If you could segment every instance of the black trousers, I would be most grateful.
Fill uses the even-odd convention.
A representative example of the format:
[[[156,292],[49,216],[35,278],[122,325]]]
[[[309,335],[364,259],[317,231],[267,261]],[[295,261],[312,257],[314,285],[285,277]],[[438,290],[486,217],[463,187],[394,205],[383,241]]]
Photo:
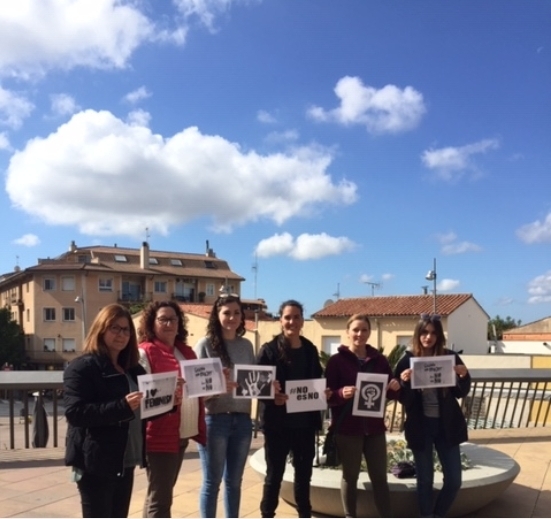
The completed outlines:
[[[77,484],[81,498],[82,512],[84,518],[124,518],[128,516],[134,477],[134,467],[125,469],[123,476],[109,476],[84,473]]]
[[[288,454],[292,453],[294,472],[294,495],[299,517],[311,517],[310,484],[312,475],[315,452],[315,428],[307,428],[286,428],[276,431],[264,431],[265,443],[265,457],[267,469],[260,509],[262,517],[274,517],[278,505],[280,488],[284,473]]]

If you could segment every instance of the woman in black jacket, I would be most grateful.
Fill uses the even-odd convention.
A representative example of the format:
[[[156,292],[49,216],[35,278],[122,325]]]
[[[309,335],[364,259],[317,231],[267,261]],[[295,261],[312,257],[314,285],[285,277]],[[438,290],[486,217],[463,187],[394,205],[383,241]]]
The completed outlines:
[[[276,390],[274,400],[260,400],[262,425],[265,441],[265,455],[267,470],[260,509],[263,517],[274,517],[278,503],[281,484],[288,454],[292,453],[295,474],[294,481],[294,493],[299,517],[311,517],[310,483],[315,452],[315,434],[322,424],[320,411],[292,413],[287,414],[285,404],[288,397],[285,393],[285,384],[287,380],[317,379],[323,377],[317,347],[300,334],[304,322],[302,305],[296,301],[290,300],[282,303],[279,310],[282,333],[261,347],[257,360],[257,364],[276,366]]]
[[[416,325],[412,341],[412,352],[408,351],[397,365],[395,377],[400,380],[402,388],[399,399],[404,405],[406,413],[405,436],[415,460],[419,509],[420,517],[445,517],[452,505],[462,482],[462,473],[459,444],[468,440],[466,421],[457,400],[466,396],[470,389],[470,376],[460,357],[454,351],[444,348],[446,341],[440,316],[424,314]],[[411,357],[424,357],[453,354],[455,361],[454,370],[456,374],[455,385],[450,387],[422,389],[412,389],[411,384],[412,370],[410,364]],[[433,445],[442,464],[443,486],[433,505],[433,479],[434,475],[433,456]]]
[[[134,469],[136,465],[144,466],[145,455],[143,422],[139,415],[142,393],[138,392],[137,376],[145,374],[145,370],[140,366],[136,333],[131,317],[127,309],[119,305],[113,304],[103,308],[96,317],[85,340],[82,356],[72,361],[66,369],[64,375],[64,395],[68,427],[66,445],[65,464],[73,467],[73,476],[80,492],[83,517],[127,517],[133,484]]]

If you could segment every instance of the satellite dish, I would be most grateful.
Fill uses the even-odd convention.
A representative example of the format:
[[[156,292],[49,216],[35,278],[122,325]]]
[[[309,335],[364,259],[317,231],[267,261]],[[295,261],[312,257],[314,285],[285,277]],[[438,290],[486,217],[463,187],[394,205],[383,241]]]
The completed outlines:
[[[328,306],[333,304],[335,302],[331,299],[327,299],[329,300],[326,300],[323,306],[324,308]]]

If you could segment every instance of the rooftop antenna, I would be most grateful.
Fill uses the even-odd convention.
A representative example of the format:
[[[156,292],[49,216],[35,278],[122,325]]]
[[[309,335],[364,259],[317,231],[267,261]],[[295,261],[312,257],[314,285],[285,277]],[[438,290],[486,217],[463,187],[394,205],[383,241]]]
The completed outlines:
[[[379,283],[366,281],[365,283],[369,285],[371,288],[371,295],[373,298],[375,289],[380,289],[382,285]]]
[[[147,227],[145,227],[145,236],[146,240],[145,240],[148,244],[149,242],[150,235],[149,231],[149,228]]]
[[[254,273],[254,298],[256,301],[257,295],[257,282],[258,264],[257,253],[255,253],[254,260],[254,262],[252,266],[252,270]]]
[[[337,283],[337,291],[332,295],[338,299],[336,300],[340,299],[340,283]]]

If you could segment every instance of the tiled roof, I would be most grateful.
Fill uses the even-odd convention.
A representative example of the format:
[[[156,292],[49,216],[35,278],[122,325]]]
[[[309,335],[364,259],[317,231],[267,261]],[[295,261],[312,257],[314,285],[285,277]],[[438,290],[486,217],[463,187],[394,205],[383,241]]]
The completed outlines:
[[[434,301],[433,295],[416,295],[414,296],[384,296],[341,299],[317,312],[312,315],[313,318],[340,317],[348,317],[356,313],[364,313],[370,316],[409,316],[432,312]],[[473,298],[472,294],[437,294],[437,313],[444,316],[449,315],[468,300]]]
[[[184,314],[190,314],[206,319],[209,317],[212,306],[211,304],[180,303],[180,306]],[[254,315],[254,313],[246,313],[245,322],[245,326],[246,330],[251,331],[255,331],[255,321],[254,317],[250,318],[249,319],[249,315]],[[263,312],[258,312],[258,320],[267,321],[273,321],[274,319]]]

